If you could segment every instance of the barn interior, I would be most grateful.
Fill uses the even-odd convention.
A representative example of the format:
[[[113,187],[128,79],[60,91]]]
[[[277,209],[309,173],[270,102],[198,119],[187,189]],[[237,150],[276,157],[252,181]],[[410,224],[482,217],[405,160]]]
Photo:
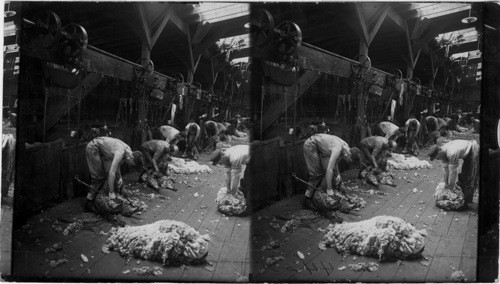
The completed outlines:
[[[204,122],[211,120],[223,125],[249,115],[248,84],[248,54],[239,52],[250,45],[246,25],[249,21],[249,4],[219,3],[102,2],[11,2],[9,8],[17,13],[10,20],[16,35],[16,44],[21,47],[17,92],[10,92],[17,102],[17,147],[16,181],[12,251],[4,246],[8,253],[2,253],[2,262],[11,264],[11,279],[95,280],[162,281],[233,281],[249,273],[247,253],[249,229],[249,218],[226,215],[219,212],[218,192],[225,184],[225,170],[209,162],[211,151],[202,152],[206,143]],[[125,166],[121,167],[123,183],[118,195],[126,199],[123,206],[134,206],[134,214],[109,216],[103,213],[87,212],[84,202],[92,180],[89,170],[87,145],[97,137],[113,138],[135,151],[148,141],[166,140],[158,128],[167,125],[182,132],[193,123],[198,124],[199,156],[177,156],[176,151],[160,158],[172,161],[158,172],[141,174]],[[133,259],[134,249],[125,254],[116,247],[109,255],[100,248],[109,241],[111,228],[136,228],[134,232],[147,231],[142,225],[156,226],[157,221],[180,235],[164,245],[170,248],[160,253],[157,245]],[[249,144],[249,135],[241,128],[236,137],[228,134],[225,147]],[[209,253],[202,255],[206,242],[210,242]],[[160,175],[165,183],[157,183]],[[182,140],[178,145],[182,152]]]
[[[500,139],[499,54],[500,6],[496,3],[421,2],[285,3],[50,2],[4,2],[4,72],[2,142],[2,190],[0,234],[0,273],[3,280],[75,282],[414,282],[491,282],[498,278],[498,243]],[[340,138],[353,150],[365,138],[384,135],[380,122],[390,122],[399,128],[395,139],[399,148],[387,155],[388,167],[383,173],[341,158],[337,167],[342,181],[341,202],[329,196],[325,179],[315,187],[322,205],[336,205],[333,211],[303,206],[311,175],[306,156],[306,144],[313,136],[327,134]],[[170,140],[161,130],[162,125],[172,127],[189,136],[192,123],[199,125],[198,152],[186,156],[189,141],[181,141],[162,162],[145,172],[122,164],[123,181],[114,200],[104,179],[97,196],[109,212],[96,212],[87,208],[88,194],[96,191],[87,147],[101,137],[117,139],[136,151],[149,141]],[[476,180],[472,202],[466,207],[443,208],[438,196],[458,196],[438,189],[443,179],[443,161],[429,159],[430,148],[460,140],[480,144],[480,181]],[[233,147],[246,147],[246,158],[235,195],[230,194],[228,165],[216,164],[217,154],[228,154]],[[421,126],[414,145],[409,143],[407,121],[414,118]],[[426,122],[428,115],[445,122],[436,138]],[[206,121],[216,122],[216,135],[209,138]],[[464,172],[464,158],[457,169]]]
[[[358,177],[359,169],[341,160],[338,165],[346,192],[362,198],[367,205],[349,213],[336,212],[336,218],[328,218],[303,207],[309,177],[305,143],[313,134],[326,133],[339,137],[353,149],[366,137],[384,135],[378,127],[381,122],[388,121],[402,128],[407,120],[414,117],[424,127],[424,117],[453,118],[471,115],[478,119],[481,100],[484,39],[483,5],[474,3],[408,3],[269,3],[252,5],[252,58],[251,105],[254,124],[251,173],[253,185],[252,200],[261,210],[252,215],[252,270],[257,281],[296,281],[425,282],[458,281],[457,275],[472,281],[481,279],[479,275],[497,275],[489,257],[481,259],[482,267],[477,264],[478,209],[479,195],[477,189],[473,204],[465,211],[447,211],[437,207],[434,195],[443,171],[440,162],[428,160],[429,145],[419,139],[419,152],[412,155],[427,167],[409,166],[392,168],[391,187],[381,181]],[[345,253],[345,244],[339,241],[333,245],[337,249],[325,247],[325,240],[330,240],[340,219],[349,224],[378,216],[398,217],[419,229],[426,229],[425,248],[419,260],[387,261],[368,255],[369,245],[357,252]],[[438,144],[456,140],[480,141],[477,120],[475,125],[461,122],[460,129],[450,125],[438,140]],[[365,234],[358,242],[369,242]],[[409,158],[408,152],[397,151]],[[425,135],[426,130],[421,128],[420,135]],[[397,158],[393,153],[389,160]]]

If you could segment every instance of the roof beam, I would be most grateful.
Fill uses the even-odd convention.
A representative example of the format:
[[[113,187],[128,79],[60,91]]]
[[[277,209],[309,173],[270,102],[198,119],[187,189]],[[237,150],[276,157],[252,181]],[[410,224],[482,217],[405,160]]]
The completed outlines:
[[[390,9],[390,6],[386,4],[379,9],[378,17],[374,25],[370,28],[369,39],[368,45],[370,45],[375,36],[378,32],[381,25],[384,21]]]
[[[223,38],[227,31],[229,27],[221,27],[220,29],[215,31],[211,36],[207,38],[196,47],[193,53],[196,57],[197,56],[201,54],[213,44],[219,40],[219,39]]]
[[[416,52],[421,49],[446,28],[449,24],[448,22],[434,22],[430,29],[426,33],[422,33],[422,36],[415,40],[413,48],[413,55],[416,55]]]
[[[170,19],[176,26],[184,35],[187,35],[186,26],[182,19],[179,16],[175,11],[172,11]]]
[[[391,7],[389,10],[387,15],[403,30],[405,30],[405,26],[404,19]]]
[[[192,39],[192,43],[194,44],[198,44],[201,42],[211,29],[212,25],[209,23],[204,24],[201,22],[200,21],[197,25],[196,31]]]

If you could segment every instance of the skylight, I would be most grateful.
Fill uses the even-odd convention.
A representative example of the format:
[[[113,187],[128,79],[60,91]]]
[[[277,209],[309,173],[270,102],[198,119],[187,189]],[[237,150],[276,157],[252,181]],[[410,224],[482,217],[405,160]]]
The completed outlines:
[[[426,18],[430,19],[462,11],[468,10],[471,8],[471,4],[458,3],[414,3],[411,8],[417,9],[418,17],[422,18]]]
[[[466,29],[451,32],[439,34],[435,39],[441,46],[450,45],[458,45],[467,43],[472,42],[476,42],[478,38],[478,34],[474,27]]]
[[[206,3],[194,4],[196,13],[198,13],[204,22],[205,21],[212,23],[219,22],[225,20],[231,19],[244,16],[249,16],[250,12],[249,4],[229,3],[220,3],[204,2]]]

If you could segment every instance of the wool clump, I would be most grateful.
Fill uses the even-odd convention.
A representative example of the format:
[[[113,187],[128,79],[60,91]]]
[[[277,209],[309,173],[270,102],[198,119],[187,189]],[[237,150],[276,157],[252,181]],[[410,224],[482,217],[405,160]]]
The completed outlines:
[[[320,244],[320,247],[334,247],[338,252],[343,254],[350,253],[366,256],[376,256],[379,260],[386,259],[403,259],[420,256],[424,248],[424,238],[428,233],[424,230],[418,230],[412,225],[399,218],[390,216],[378,216],[370,219],[358,222],[335,224],[330,224],[324,237]]]

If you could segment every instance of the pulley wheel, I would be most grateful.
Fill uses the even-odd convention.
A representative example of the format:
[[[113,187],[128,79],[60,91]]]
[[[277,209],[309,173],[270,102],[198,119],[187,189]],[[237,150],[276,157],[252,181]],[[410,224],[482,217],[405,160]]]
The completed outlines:
[[[402,74],[401,70],[395,68],[395,70],[394,68],[391,72],[393,76],[397,79],[401,79],[403,75]]]
[[[184,83],[184,79],[183,75],[179,73],[175,73],[172,77],[176,82],[176,83],[180,83],[180,84]]]
[[[42,41],[42,45],[45,49],[53,46],[59,41],[61,34],[61,22],[59,17],[53,11],[43,10],[39,12],[34,16],[34,21],[36,25],[37,32],[38,32]]]
[[[136,76],[140,79],[145,79],[149,77],[153,74],[154,70],[154,66],[153,62],[149,59],[145,58],[140,58],[136,63],[141,66],[135,66],[134,68],[134,72]]]
[[[289,54],[293,53],[296,49],[296,47],[301,45],[302,41],[302,34],[299,26],[292,22],[286,21],[280,23],[277,27],[279,34],[279,38],[277,43],[278,51],[283,54]]]
[[[63,45],[63,50],[66,56],[71,57],[79,55],[83,49],[87,48],[88,42],[88,36],[86,30],[81,26],[77,24],[72,23],[64,27],[64,30],[66,34],[66,40]]]
[[[255,45],[260,47],[268,44],[270,40],[274,37],[274,20],[271,14],[266,10],[263,9],[252,15],[250,30],[250,32]]]
[[[367,73],[370,70],[371,66],[371,61],[369,57],[367,55],[363,54],[358,54],[354,59],[354,60],[359,62],[351,64],[351,68],[352,72],[358,75],[363,75]]]

